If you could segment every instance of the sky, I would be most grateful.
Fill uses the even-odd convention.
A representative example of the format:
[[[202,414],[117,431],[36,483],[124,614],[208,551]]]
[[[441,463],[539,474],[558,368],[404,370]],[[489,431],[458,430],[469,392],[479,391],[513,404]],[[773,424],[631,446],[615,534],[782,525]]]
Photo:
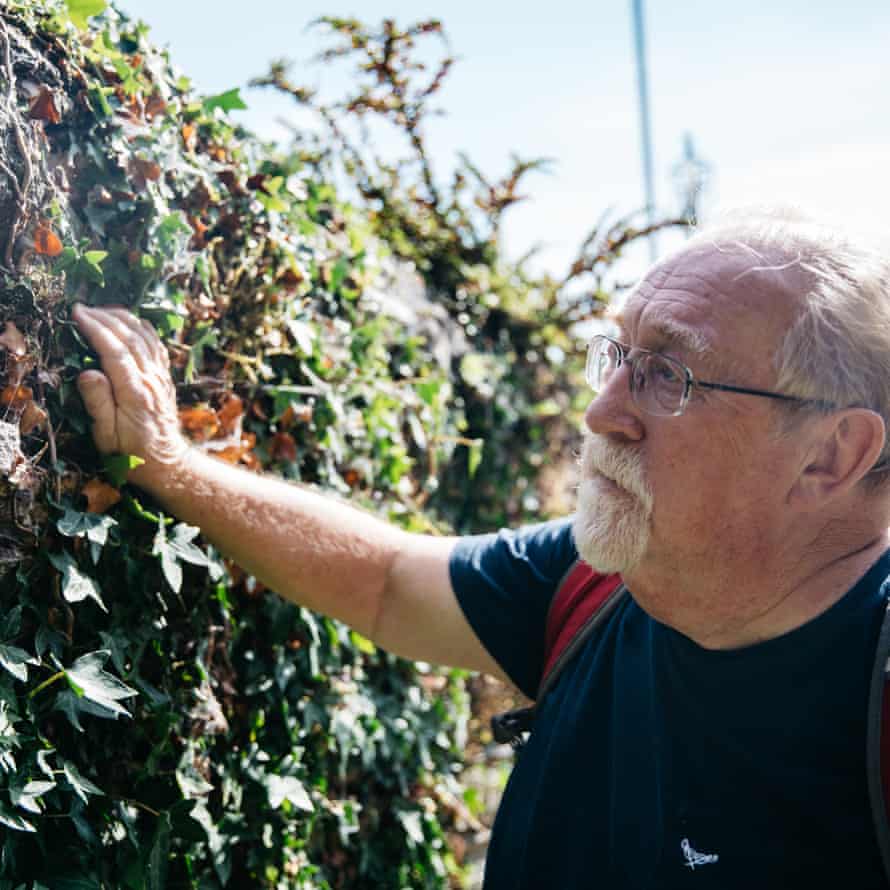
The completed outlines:
[[[428,133],[437,172],[444,180],[463,150],[491,177],[508,170],[510,154],[553,158],[552,172],[530,176],[525,188],[530,200],[508,212],[503,241],[509,255],[518,256],[539,243],[538,267],[559,275],[575,256],[579,243],[607,208],[619,217],[644,207],[631,3],[597,0],[474,0],[353,0],[339,4],[303,0],[120,0],[121,9],[149,24],[154,41],[170,49],[172,59],[202,92],[215,93],[240,85],[249,109],[238,118],[264,138],[279,140],[288,136],[281,118],[301,127],[311,123],[284,97],[245,86],[277,57],[294,60],[293,80],[324,90],[336,90],[344,75],[309,61],[320,46],[320,33],[306,26],[321,14],[354,16],[371,23],[391,16],[402,25],[432,16],[442,19],[458,62],[439,97],[446,116],[435,120]],[[682,155],[684,134],[690,132],[698,155],[710,165],[710,178],[701,204],[704,223],[721,208],[754,203],[795,204],[853,228],[890,234],[890,5],[884,0],[751,0],[733,4],[701,0],[652,0],[644,4],[657,204],[667,214],[681,207],[672,171]],[[658,244],[663,252],[674,243],[667,237]]]

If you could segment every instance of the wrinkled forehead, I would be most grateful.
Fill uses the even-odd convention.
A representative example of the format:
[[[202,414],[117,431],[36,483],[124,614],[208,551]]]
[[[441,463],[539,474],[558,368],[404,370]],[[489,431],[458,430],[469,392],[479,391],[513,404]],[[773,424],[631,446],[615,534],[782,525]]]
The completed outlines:
[[[719,350],[733,352],[734,344],[750,353],[753,341],[767,341],[773,346],[795,320],[810,283],[798,256],[739,243],[719,244],[704,242],[687,247],[657,263],[612,316],[626,335],[638,341],[641,337],[675,341],[687,351],[705,354]]]

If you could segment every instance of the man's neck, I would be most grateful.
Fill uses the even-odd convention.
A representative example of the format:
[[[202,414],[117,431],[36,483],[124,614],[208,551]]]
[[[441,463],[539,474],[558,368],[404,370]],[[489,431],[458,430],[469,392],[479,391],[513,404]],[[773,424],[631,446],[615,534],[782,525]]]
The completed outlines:
[[[741,648],[785,634],[820,615],[841,599],[890,546],[890,529],[843,544],[835,539],[830,548],[815,542],[790,557],[787,550],[768,559],[763,553],[731,564],[713,559],[711,565],[694,572],[654,572],[644,567],[625,576],[626,583],[641,606],[654,617],[708,649],[728,649]]]

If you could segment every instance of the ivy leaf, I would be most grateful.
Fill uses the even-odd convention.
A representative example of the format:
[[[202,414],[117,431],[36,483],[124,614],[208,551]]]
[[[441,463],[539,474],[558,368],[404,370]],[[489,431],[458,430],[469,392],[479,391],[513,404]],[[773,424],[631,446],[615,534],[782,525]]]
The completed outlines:
[[[374,655],[377,650],[375,644],[370,640],[353,630],[350,630],[350,640],[355,648],[359,651],[369,655]]]
[[[129,712],[118,702],[124,699],[135,697],[138,693],[111,674],[102,669],[110,654],[109,650],[98,650],[79,657],[69,668],[63,669],[69,684],[77,695],[117,715],[130,716]]]
[[[108,255],[108,251],[98,250],[85,251],[82,258],[90,265],[99,268],[104,260]]]
[[[88,18],[101,14],[106,8],[107,4],[106,0],[66,0],[69,18],[76,27],[81,30],[86,30],[88,27]]]
[[[105,277],[101,264],[107,255],[106,251],[86,251],[80,258],[76,268],[84,280],[103,288],[105,284]]]
[[[160,523],[153,544],[152,553],[160,557],[163,573],[174,592],[179,593],[182,585],[182,568],[180,562],[184,561],[195,565],[211,568],[212,564],[207,555],[191,542],[199,534],[200,528],[179,522],[172,530],[172,534],[168,537],[165,527]]]
[[[85,698],[80,698],[70,688],[58,694],[53,707],[62,712],[67,718],[73,727],[79,732],[83,732],[84,728],[80,721],[80,716],[85,715],[114,720],[119,716],[116,712],[93,702]]]
[[[109,612],[102,599],[98,586],[94,580],[80,571],[75,560],[67,552],[63,551],[58,554],[50,554],[49,559],[53,566],[63,574],[62,583],[62,595],[69,602],[79,602],[89,597],[96,601],[103,611]]]
[[[14,830],[25,832],[36,832],[35,827],[25,819],[10,810],[0,802],[0,824],[4,825]]]
[[[49,763],[47,759],[54,751],[54,749],[45,749],[37,752],[36,757],[36,761],[39,769],[50,779],[54,781],[54,772],[52,767]]]
[[[126,455],[116,454],[105,457],[104,462],[104,468],[109,479],[114,486],[119,488],[125,484],[129,472],[145,463],[144,459],[134,455]]]
[[[160,557],[163,574],[174,593],[180,593],[183,577],[182,568],[168,543],[164,526],[160,524],[153,543],[152,554]]]
[[[28,677],[27,664],[40,665],[40,659],[36,658],[23,649],[13,646],[4,645],[0,644],[0,665],[17,679],[22,682],[26,682]]]
[[[174,259],[177,255],[187,251],[193,232],[182,212],[178,211],[164,217],[154,229],[153,236],[157,243],[159,250],[163,256],[169,259]]]
[[[422,847],[425,842],[425,838],[421,823],[421,813],[418,811],[409,811],[404,810],[397,812],[398,819],[404,829],[409,841],[412,846]]]
[[[222,93],[205,98],[202,104],[204,112],[210,114],[215,108],[219,108],[226,112],[233,110],[243,110],[248,108],[240,96],[239,88],[234,88]]]
[[[18,605],[6,611],[4,615],[0,616],[0,639],[7,640],[13,638],[19,634],[21,627],[22,606]]]
[[[80,732],[84,732],[84,728],[80,721],[80,701],[74,692],[69,689],[59,694],[54,703],[54,709],[62,712],[76,731]]]
[[[187,363],[184,374],[186,382],[193,383],[195,371],[200,370],[203,364],[204,349],[208,347],[218,347],[218,332],[210,324],[199,326],[197,329],[200,333],[196,340],[191,344]]]
[[[166,886],[166,880],[169,858],[170,836],[170,819],[168,813],[162,813],[159,819],[148,861],[148,890],[163,890]]]
[[[117,524],[116,520],[109,516],[95,513],[82,512],[66,507],[64,515],[55,523],[60,533],[68,537],[86,537],[92,542],[100,546],[104,546],[107,540],[109,530]]]
[[[88,795],[104,795],[104,792],[93,783],[81,774],[74,764],[66,761],[63,765],[64,775],[73,788],[78,797],[82,800],[84,804],[88,803]]]
[[[299,809],[309,812],[314,812],[314,806],[303,784],[296,777],[280,776],[272,774],[267,774],[264,781],[267,791],[270,806],[276,809],[280,807],[284,800],[289,800],[291,804]]]
[[[10,799],[12,805],[38,815],[43,811],[43,805],[39,798],[44,794],[56,787],[56,781],[29,781],[23,788],[10,787]]]

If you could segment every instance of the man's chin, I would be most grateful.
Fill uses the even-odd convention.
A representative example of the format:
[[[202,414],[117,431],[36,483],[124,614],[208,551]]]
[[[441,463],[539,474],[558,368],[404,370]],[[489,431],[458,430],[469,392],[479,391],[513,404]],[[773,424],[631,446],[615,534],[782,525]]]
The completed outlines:
[[[604,485],[598,479],[581,483],[578,493],[578,507],[573,524],[573,534],[576,547],[581,558],[597,571],[606,574],[620,573],[626,575],[635,569],[644,556],[649,539],[648,517],[641,515],[640,504],[621,488],[622,493],[614,497],[603,497]],[[628,505],[628,498],[635,502]]]

